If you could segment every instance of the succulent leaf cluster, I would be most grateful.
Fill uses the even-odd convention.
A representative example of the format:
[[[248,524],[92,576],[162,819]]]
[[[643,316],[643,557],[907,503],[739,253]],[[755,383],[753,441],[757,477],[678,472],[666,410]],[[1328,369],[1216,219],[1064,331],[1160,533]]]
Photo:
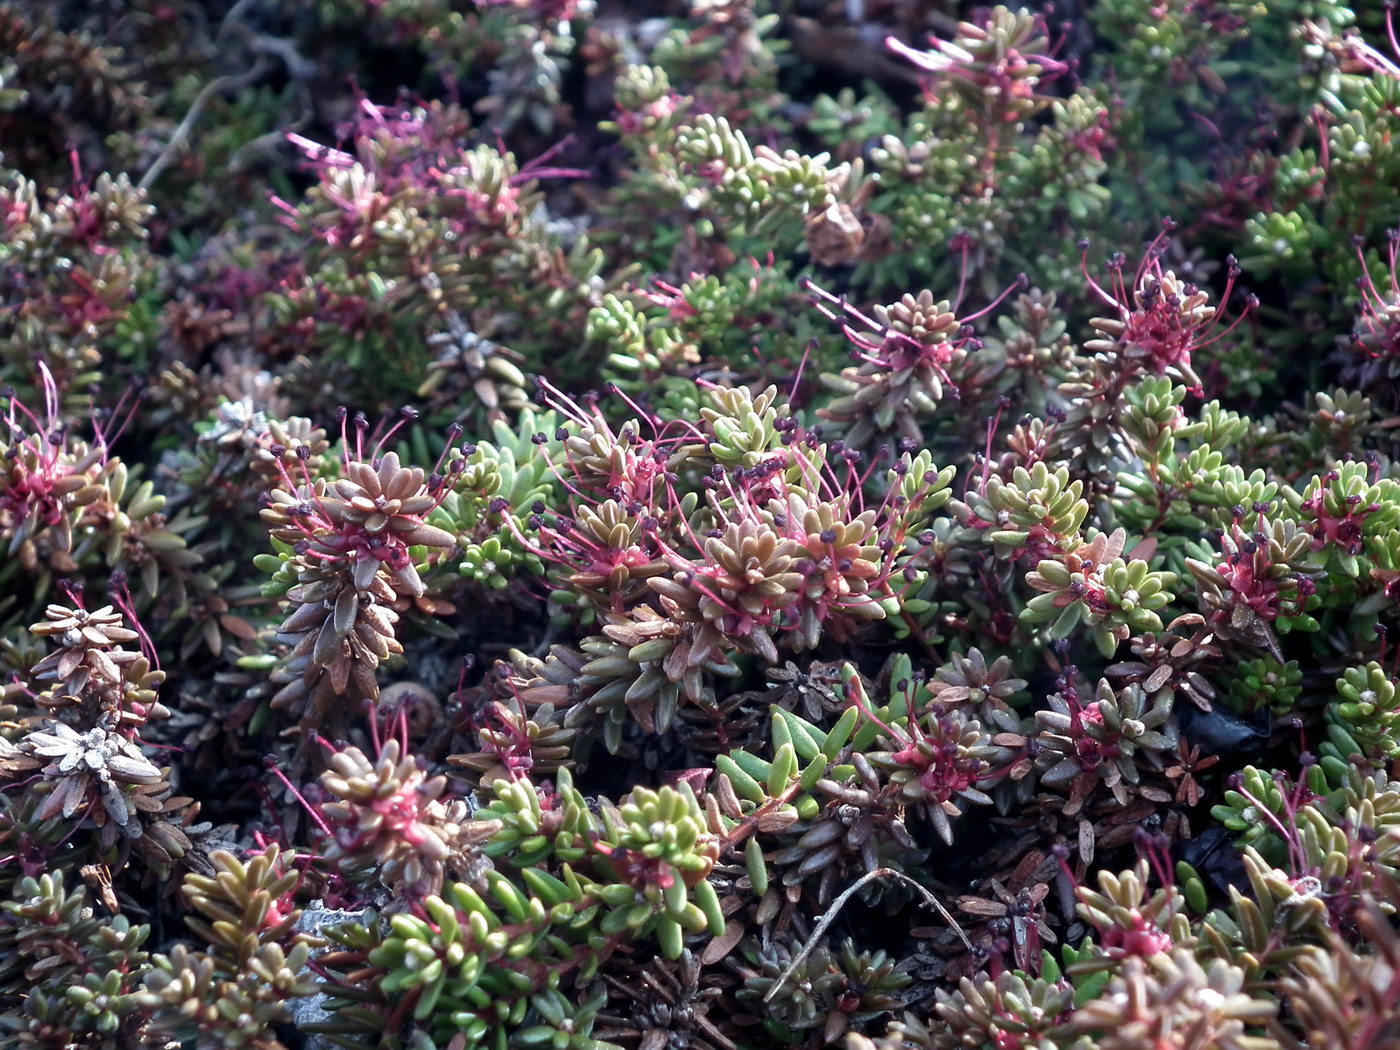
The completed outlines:
[[[1003,6],[692,0],[643,11],[580,0],[0,3],[0,1044],[80,1050],[291,1049],[814,1050],[1391,1047],[1400,952],[1400,414],[1399,33],[1387,7],[1328,0],[1101,0],[1048,12]]]

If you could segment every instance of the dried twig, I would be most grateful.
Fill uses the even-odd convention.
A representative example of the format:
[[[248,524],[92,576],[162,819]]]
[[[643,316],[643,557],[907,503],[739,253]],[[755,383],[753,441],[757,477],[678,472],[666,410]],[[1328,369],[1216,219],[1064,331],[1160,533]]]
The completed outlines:
[[[966,933],[951,914],[931,891],[904,873],[888,868],[877,868],[867,873],[840,894],[826,910],[802,949],[782,972],[764,997],[764,1003],[769,1002],[792,974],[814,950],[818,942],[846,902],[866,884],[878,878],[888,877],[902,882],[916,890],[940,915],[958,935],[970,952],[976,950]]]
[[[200,91],[166,145],[139,181],[138,188],[144,190],[149,188],[169,164],[178,150],[182,147],[204,107],[216,92],[243,87],[256,81],[269,68],[265,58],[259,57],[251,68],[243,74],[221,76],[210,82]]]

